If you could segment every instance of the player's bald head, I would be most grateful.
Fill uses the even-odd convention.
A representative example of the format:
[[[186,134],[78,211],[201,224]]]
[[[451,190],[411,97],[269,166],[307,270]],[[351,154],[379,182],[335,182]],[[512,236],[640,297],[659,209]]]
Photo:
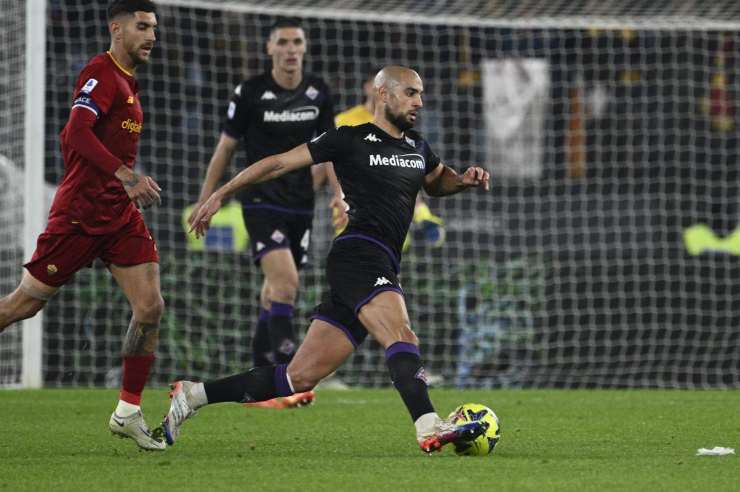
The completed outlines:
[[[403,83],[407,83],[412,80],[415,81],[421,81],[421,79],[417,72],[407,67],[396,65],[391,65],[383,68],[376,74],[374,81],[374,86],[376,90],[383,88],[391,90]]]
[[[379,112],[386,121],[402,132],[414,126],[418,111],[423,105],[422,101],[423,85],[420,77],[417,72],[407,67],[395,65],[385,67],[379,71],[374,80],[374,86],[377,96],[375,101],[376,107],[376,119]]]

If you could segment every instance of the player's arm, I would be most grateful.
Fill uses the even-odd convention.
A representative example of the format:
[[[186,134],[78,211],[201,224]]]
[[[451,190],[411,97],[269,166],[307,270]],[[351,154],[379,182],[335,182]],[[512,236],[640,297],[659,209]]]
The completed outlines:
[[[332,212],[332,221],[335,229],[339,228],[343,229],[348,221],[347,212],[347,205],[344,201],[344,194],[335,172],[333,163],[330,161],[321,165],[324,169],[328,184],[332,192],[332,199],[330,200],[329,207]],[[319,132],[324,133],[335,129],[336,119],[333,104],[333,98],[331,97],[329,87],[323,89],[326,95],[320,113],[320,119],[317,126]]]
[[[482,186],[484,190],[488,190],[490,177],[489,173],[482,168],[474,166],[467,169],[463,174],[459,174],[449,167],[441,163],[436,168],[425,176],[424,187],[425,191],[431,196],[444,196],[454,194],[469,188]]]
[[[258,161],[242,171],[211,195],[199,210],[189,220],[191,231],[195,231],[197,236],[203,236],[211,219],[220,208],[223,200],[245,187],[271,180],[290,172],[312,164],[314,160],[305,143],[287,152],[267,157]]]
[[[227,167],[229,166],[238,146],[239,141],[222,131],[219,141],[208,165],[205,178],[199,197],[190,214],[188,221],[196,215],[200,208],[211,195],[221,179]]]
[[[151,177],[140,175],[124,164],[122,160],[112,154],[98,138],[92,130],[97,121],[97,114],[83,107],[72,108],[68,125],[68,135],[67,144],[87,161],[98,167],[108,174],[113,175],[121,181],[130,199],[140,206],[146,208],[155,203],[159,204],[161,201],[159,193],[161,189]]]
[[[202,187],[198,202],[203,202],[208,199],[216,188],[226,169],[229,166],[238,146],[238,140],[225,133],[222,133],[208,166],[205,179]]]
[[[333,196],[328,205],[332,213],[332,224],[338,234],[347,226],[348,220],[348,216],[347,212],[349,207],[344,200],[344,194],[335,172],[334,167],[332,162],[325,163],[327,180]]]

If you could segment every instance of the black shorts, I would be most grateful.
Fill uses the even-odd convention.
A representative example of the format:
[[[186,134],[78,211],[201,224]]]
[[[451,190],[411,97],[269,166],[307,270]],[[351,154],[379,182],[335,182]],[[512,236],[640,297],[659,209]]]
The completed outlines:
[[[243,212],[244,222],[250,237],[250,247],[255,264],[259,264],[261,257],[271,251],[278,249],[290,249],[296,266],[299,270],[308,263],[308,253],[313,215],[313,212],[291,212],[265,207],[243,206]]]
[[[311,318],[324,321],[342,330],[347,336],[355,348],[364,341],[368,333],[357,316],[361,308],[382,291],[394,291],[404,295],[393,262],[385,250],[374,243],[361,239],[347,239],[345,240],[335,240],[327,258],[326,272],[330,290],[324,296],[321,304],[316,307]]]

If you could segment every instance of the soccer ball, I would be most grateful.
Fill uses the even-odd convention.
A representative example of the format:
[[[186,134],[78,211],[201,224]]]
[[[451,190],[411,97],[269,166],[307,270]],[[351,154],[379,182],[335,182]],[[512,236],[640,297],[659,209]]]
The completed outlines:
[[[471,442],[457,444],[455,448],[456,454],[463,456],[484,456],[493,453],[495,447],[501,436],[501,432],[498,418],[494,412],[489,408],[481,404],[473,403],[469,403],[458,406],[449,416],[454,424],[461,424],[474,421],[482,421],[487,422],[489,426],[486,432]]]

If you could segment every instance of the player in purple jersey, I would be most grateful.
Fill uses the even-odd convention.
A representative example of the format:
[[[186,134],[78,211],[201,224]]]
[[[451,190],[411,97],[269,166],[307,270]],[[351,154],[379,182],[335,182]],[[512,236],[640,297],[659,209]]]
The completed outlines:
[[[238,84],[229,102],[221,136],[210,162],[198,201],[190,215],[194,217],[216,188],[240,143],[244,143],[248,167],[266,156],[287,151],[334,127],[334,115],[332,97],[328,86],[322,79],[303,70],[303,61],[307,43],[305,34],[299,22],[293,19],[279,19],[271,28],[266,48],[272,60],[271,70]],[[259,265],[264,275],[260,298],[260,309],[252,344],[253,364],[258,366],[290,362],[298,345],[297,335],[292,322],[293,310],[299,284],[299,271],[307,263],[314,209],[314,193],[310,169],[304,168],[241,192],[238,197],[242,205],[245,225],[250,237],[250,246],[254,262]],[[312,401],[313,392],[269,403],[276,409]],[[341,201],[341,192],[328,162],[322,166],[334,188],[334,204]]]
[[[374,81],[378,96],[373,123],[331,130],[309,142],[282,154],[266,157],[242,172],[212,195],[190,222],[193,229],[202,235],[225,198],[242,188],[274,179],[290,171],[328,160],[332,161],[349,205],[349,225],[334,241],[327,260],[327,279],[331,290],[315,311],[305,339],[290,363],[259,367],[223,379],[202,383],[179,381],[173,385],[171,409],[162,424],[169,445],[177,439],[182,423],[199,408],[211,403],[260,401],[308,390],[340,366],[369,333],[383,346],[391,379],[405,404],[414,423],[418,445],[426,452],[438,451],[444,444],[471,441],[487,430],[487,423],[474,421],[460,426],[438,416],[430,400],[416,335],[411,329],[402,289],[398,279],[403,241],[412,218],[416,196],[422,187],[432,196],[450,195],[474,187],[489,188],[489,174],[481,167],[470,167],[462,175],[442,164],[425,140],[412,129],[422,105],[423,84],[417,72],[404,67],[390,66],[380,71]]]

